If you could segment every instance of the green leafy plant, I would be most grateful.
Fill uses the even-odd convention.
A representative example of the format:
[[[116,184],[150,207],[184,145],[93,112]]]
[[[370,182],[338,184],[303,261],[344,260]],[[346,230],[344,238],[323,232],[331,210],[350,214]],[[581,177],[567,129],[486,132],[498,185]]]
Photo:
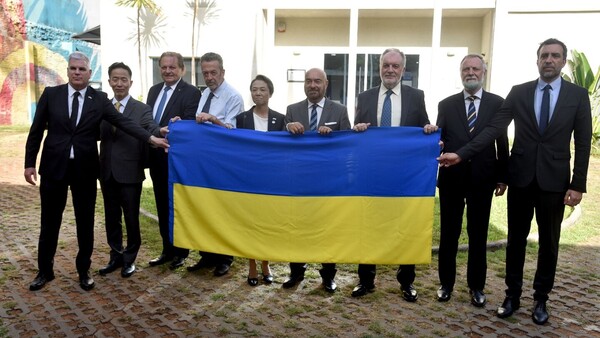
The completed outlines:
[[[600,66],[594,73],[584,53],[576,50],[571,50],[571,59],[566,60],[571,72],[571,77],[567,74],[563,73],[563,79],[581,86],[587,89],[589,93],[592,112],[592,145],[595,152],[600,152],[600,77]]]

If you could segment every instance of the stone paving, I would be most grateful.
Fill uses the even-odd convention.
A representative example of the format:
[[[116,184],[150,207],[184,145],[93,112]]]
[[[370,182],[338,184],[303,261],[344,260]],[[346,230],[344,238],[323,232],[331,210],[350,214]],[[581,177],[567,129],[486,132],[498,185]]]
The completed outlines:
[[[317,265],[311,264],[305,280],[297,289],[287,290],[280,288],[288,269],[285,263],[272,264],[277,279],[273,285],[262,285],[252,288],[246,284],[247,263],[245,259],[237,258],[229,274],[219,278],[212,276],[211,271],[188,272],[184,269],[174,272],[165,267],[151,268],[146,263],[151,257],[147,248],[143,247],[137,261],[138,270],[130,279],[123,279],[118,272],[101,277],[96,273],[108,257],[100,207],[96,222],[96,247],[92,265],[96,288],[88,292],[79,288],[74,263],[77,248],[72,207],[70,201],[65,211],[55,266],[56,279],[38,292],[30,292],[27,287],[36,274],[37,241],[39,233],[39,200],[37,187],[29,186],[23,179],[22,157],[26,132],[1,132],[0,137],[0,229],[3,239],[0,243],[0,337],[210,337],[214,336],[321,337],[600,337],[600,238],[591,238],[576,246],[562,245],[555,289],[549,302],[550,322],[542,326],[535,325],[529,317],[532,305],[531,282],[536,263],[528,256],[525,273],[525,290],[521,309],[510,319],[499,319],[493,314],[503,298],[503,261],[497,258],[490,260],[487,286],[488,304],[481,309],[470,306],[465,277],[465,266],[459,266],[459,275],[452,299],[447,303],[440,303],[434,298],[437,287],[437,262],[435,254],[431,265],[418,266],[416,285],[421,297],[415,304],[403,301],[394,275],[395,267],[385,266],[379,268],[376,291],[359,299],[350,297],[350,293],[357,280],[354,265],[342,265],[336,278],[339,288],[337,293],[330,295],[321,290]],[[186,264],[191,265],[198,254],[192,253]]]

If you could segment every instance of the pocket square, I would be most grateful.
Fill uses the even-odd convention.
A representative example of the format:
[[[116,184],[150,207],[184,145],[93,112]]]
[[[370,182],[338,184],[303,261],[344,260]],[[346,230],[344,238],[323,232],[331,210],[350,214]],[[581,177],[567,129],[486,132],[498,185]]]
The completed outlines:
[[[338,123],[336,122],[325,122],[324,125],[327,126],[331,125],[335,125]]]

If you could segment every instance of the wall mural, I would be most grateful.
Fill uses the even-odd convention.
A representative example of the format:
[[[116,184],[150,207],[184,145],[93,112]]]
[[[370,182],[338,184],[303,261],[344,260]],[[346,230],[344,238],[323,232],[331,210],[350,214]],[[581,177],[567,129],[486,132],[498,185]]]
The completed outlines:
[[[0,0],[0,125],[30,124],[33,118],[38,99],[46,86],[53,86],[66,83],[67,56],[74,51],[81,51],[90,57],[92,72],[91,82],[101,83],[101,72],[99,58],[100,47],[84,41],[72,39],[71,37],[88,29],[87,22],[87,11],[99,11],[99,4],[90,6],[86,0],[44,0],[40,1],[24,0]]]

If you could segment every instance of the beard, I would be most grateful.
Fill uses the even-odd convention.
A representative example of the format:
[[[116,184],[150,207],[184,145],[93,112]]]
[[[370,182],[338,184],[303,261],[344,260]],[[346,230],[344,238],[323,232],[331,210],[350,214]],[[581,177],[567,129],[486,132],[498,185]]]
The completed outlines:
[[[483,85],[483,81],[462,81],[462,83],[465,89],[470,90],[476,90],[482,87]]]

